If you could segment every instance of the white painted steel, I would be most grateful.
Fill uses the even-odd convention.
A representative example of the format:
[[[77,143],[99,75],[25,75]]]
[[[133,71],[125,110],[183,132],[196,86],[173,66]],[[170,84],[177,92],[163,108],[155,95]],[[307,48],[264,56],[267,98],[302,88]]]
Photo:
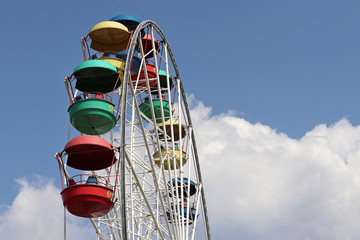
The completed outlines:
[[[120,116],[119,121],[111,133],[105,136],[117,150],[118,161],[114,164],[112,171],[108,169],[94,172],[98,176],[108,177],[112,185],[116,186],[114,190],[113,198],[115,202],[113,210],[101,218],[90,219],[99,240],[130,240],[155,239],[186,240],[190,239],[211,240],[206,206],[204,188],[190,114],[180,75],[173,55],[166,38],[159,27],[153,21],[142,21],[133,34],[129,45],[123,84],[116,92],[120,103],[119,110]],[[140,80],[131,81],[131,57],[138,46],[143,56],[154,55],[148,59],[142,57],[141,68],[145,71],[146,87],[139,87]],[[154,100],[151,94],[150,81],[154,80],[149,77],[146,67],[146,62],[153,63],[156,72],[157,90],[159,94],[162,127],[158,127],[154,110]],[[151,41],[152,51],[145,53],[141,40],[144,33],[148,34],[159,41],[160,51],[156,51],[155,42]],[[170,111],[169,118],[177,121],[178,125],[171,121],[170,131],[166,130],[165,123],[168,119],[164,111],[164,102],[162,96],[168,99]],[[172,179],[187,178],[189,184],[191,179],[196,185],[197,191],[195,195],[189,197],[191,188],[186,188],[183,181],[175,181],[172,185]],[[146,96],[149,96],[151,116],[146,116],[140,111],[139,106]],[[167,88],[160,88],[159,70],[164,70],[166,74]],[[167,152],[166,156],[159,155],[160,167],[155,163],[153,155],[156,151],[160,152],[163,147]],[[196,219],[189,219],[185,217],[190,215],[190,206],[194,208]],[[177,158],[181,160],[180,166],[172,170],[169,165],[177,166]],[[180,140],[174,140],[176,131],[180,134]],[[182,136],[182,125],[186,130],[186,135]],[[178,145],[179,155],[176,155],[176,144]],[[172,79],[173,88],[168,87]]]

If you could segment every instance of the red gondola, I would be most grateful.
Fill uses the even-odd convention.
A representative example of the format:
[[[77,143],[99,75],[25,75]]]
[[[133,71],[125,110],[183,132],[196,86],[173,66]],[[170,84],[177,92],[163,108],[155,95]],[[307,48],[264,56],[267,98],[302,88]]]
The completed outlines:
[[[113,208],[114,204],[112,200],[113,190],[107,186],[107,181],[102,181],[92,180],[91,178],[98,179],[91,175],[86,182],[81,180],[83,175],[79,175],[75,177],[80,177],[80,181],[76,182],[72,177],[68,182],[68,186],[61,193],[62,198],[64,206],[68,211],[74,215],[81,217],[89,218],[93,218],[100,217],[105,215]]]
[[[64,151],[68,154],[67,165],[73,168],[81,170],[98,170],[106,168],[111,166],[116,160],[114,151],[111,145],[104,139],[100,137],[91,135],[83,135],[85,136],[80,136],[73,139],[65,145]]]
[[[145,34],[145,35],[142,39],[142,43],[144,51],[145,58],[152,58],[154,56],[153,53],[149,53],[152,49],[153,51],[152,39],[151,35],[147,34]],[[159,44],[156,38],[154,38],[154,41],[155,49],[158,53],[160,50]],[[138,46],[138,49],[140,49],[140,46]]]
[[[139,74],[135,74],[131,76],[132,82],[133,82],[133,86],[137,86],[139,88],[146,88],[147,86],[146,81],[146,77],[145,70],[142,68]],[[156,75],[156,71],[154,65],[148,64],[146,64],[146,71],[149,81],[150,88],[154,87],[157,83]],[[138,78],[138,82],[137,80]]]

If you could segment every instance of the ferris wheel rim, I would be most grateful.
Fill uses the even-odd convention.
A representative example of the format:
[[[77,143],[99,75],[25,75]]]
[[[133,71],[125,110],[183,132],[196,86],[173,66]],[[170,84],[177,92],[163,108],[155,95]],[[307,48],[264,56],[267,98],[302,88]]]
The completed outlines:
[[[141,35],[142,30],[149,26],[154,28],[161,37],[163,39],[163,43],[166,43],[168,52],[176,74],[176,78],[180,81],[180,92],[181,92],[185,108],[189,123],[189,126],[193,132],[190,111],[187,101],[183,85],[181,79],[178,67],[171,49],[169,44],[164,34],[158,25],[154,22],[150,20],[146,20],[139,23],[132,36],[129,46],[128,56],[132,56],[134,53],[138,39]],[[127,57],[125,66],[123,86],[121,100],[121,112],[124,113],[126,112],[126,105],[127,89],[131,81],[130,69],[131,67],[131,58]],[[206,235],[208,240],[211,240],[210,229],[206,204],[204,188],[202,186],[201,190],[202,206],[204,215],[205,223],[205,229]],[[121,144],[123,149],[121,150],[122,154],[119,158],[125,159],[125,114],[121,114],[121,137],[122,139]],[[191,136],[195,153],[195,163],[198,170],[197,172],[199,180],[202,184],[202,179],[199,160],[195,138],[192,133]],[[121,172],[124,173],[125,171],[125,161],[122,161]],[[125,179],[123,179],[122,186],[123,193],[125,193]],[[124,210],[123,217],[124,222],[126,222],[126,213]],[[124,195],[123,203],[125,204],[125,195]],[[126,209],[124,205],[122,209]],[[124,178],[125,174],[122,174]]]
[[[84,193],[74,191],[84,189],[86,185],[75,188],[71,180],[78,175],[70,177],[66,169],[71,149],[55,156],[64,174],[67,191],[72,193],[65,199],[73,208],[76,216],[84,216],[88,208],[84,207],[80,214],[75,212],[77,205],[86,203],[93,208],[90,216],[98,216],[98,219],[90,219],[99,239],[172,239],[190,239],[194,240],[198,216],[202,215],[198,222],[206,229],[197,233],[209,240],[210,236],[204,190],[189,108],[177,65],[168,41],[160,28],[153,21],[147,20],[140,23],[131,34],[125,52],[123,68],[116,67],[118,74],[117,85],[110,84],[113,88],[110,100],[112,104],[108,111],[116,116],[116,121],[110,132],[110,150],[116,150],[113,155],[110,167],[105,169],[91,166],[84,160],[83,167],[68,163],[69,167],[80,170],[85,167],[92,173],[80,177],[79,184],[100,184],[96,176],[106,175],[106,183],[112,181],[113,195],[108,192],[99,194],[98,198],[104,200],[103,196],[110,198],[114,206],[111,211],[101,211],[91,206],[103,208],[95,199],[95,195],[91,193],[91,198],[77,198]],[[91,103],[98,99],[104,99],[103,93],[89,96],[87,92],[91,93],[104,85],[102,79],[97,80],[95,87],[90,89],[86,85],[83,90],[75,86],[75,92],[66,77],[66,85],[71,105],[77,106],[81,103]],[[94,123],[89,121],[88,127],[102,126],[101,116],[103,108],[97,107],[95,113],[91,107],[86,105],[86,118],[93,112],[96,116]],[[87,57],[84,40],[82,37],[83,56],[85,61],[106,56],[107,51],[92,54],[89,47]],[[76,148],[76,152],[88,147],[90,143],[86,142]],[[138,66],[133,64],[135,51],[139,59]],[[72,124],[82,135],[85,130],[76,127],[81,124]],[[95,151],[95,146],[82,155]],[[65,166],[61,156],[67,157]],[[90,185],[85,189],[96,189]],[[118,101],[116,111],[114,102]],[[114,134],[115,126],[118,133]],[[75,77],[77,83],[80,77]],[[104,157],[98,154],[98,159]]]

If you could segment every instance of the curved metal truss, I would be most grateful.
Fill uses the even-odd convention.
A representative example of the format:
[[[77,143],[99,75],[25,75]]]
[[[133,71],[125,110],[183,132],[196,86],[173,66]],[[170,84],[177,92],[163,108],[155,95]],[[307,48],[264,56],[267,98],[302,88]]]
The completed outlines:
[[[173,55],[167,40],[159,27],[153,21],[142,21],[133,33],[128,49],[123,82],[121,87],[115,92],[121,101],[119,112],[120,118],[119,124],[110,132],[111,144],[119,150],[118,155],[119,161],[114,167],[116,171],[111,171],[110,180],[115,181],[114,199],[116,200],[113,210],[103,217],[91,220],[99,239],[132,239],[210,239],[210,233],[202,178],[199,161],[189,109],[179,72]],[[135,68],[133,62],[139,50],[140,67]],[[99,171],[97,175],[107,176],[110,171]],[[145,47],[142,40],[145,35],[150,39]]]

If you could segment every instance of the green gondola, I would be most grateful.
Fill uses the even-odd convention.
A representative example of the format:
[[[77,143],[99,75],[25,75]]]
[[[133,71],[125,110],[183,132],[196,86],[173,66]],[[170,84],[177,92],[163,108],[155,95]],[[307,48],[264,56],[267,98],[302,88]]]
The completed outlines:
[[[113,113],[114,111],[114,104],[108,101],[101,99],[86,99],[75,102],[71,105],[68,110],[70,117],[70,122],[76,129],[82,133],[92,135],[100,135],[106,133],[112,129],[116,125],[117,120]]]

